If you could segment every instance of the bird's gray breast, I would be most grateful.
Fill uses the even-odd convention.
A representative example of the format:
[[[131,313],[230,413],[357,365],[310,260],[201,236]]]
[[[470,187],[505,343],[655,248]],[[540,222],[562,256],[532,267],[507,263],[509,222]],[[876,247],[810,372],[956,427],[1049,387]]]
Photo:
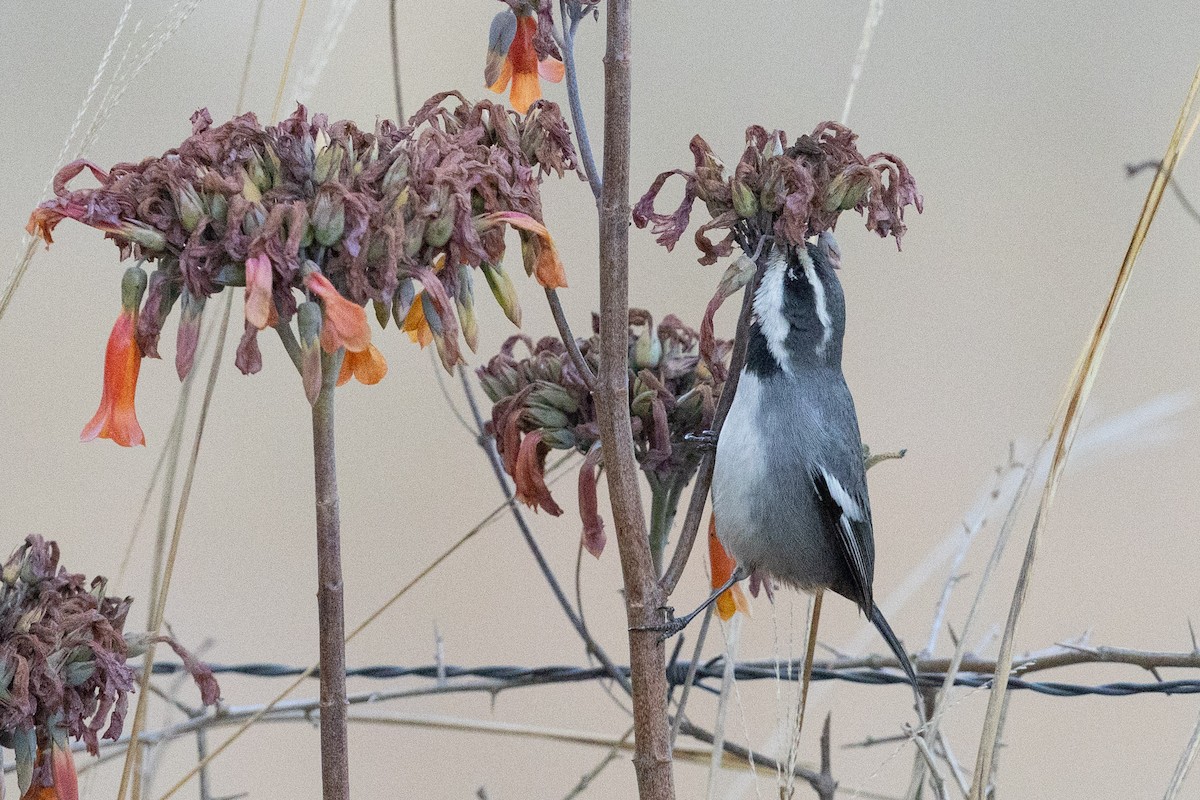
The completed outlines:
[[[850,399],[839,371],[826,374],[789,374],[779,371],[764,377],[747,368],[740,376],[737,392],[719,438],[712,490],[718,538],[739,564],[747,568],[765,570],[783,582],[807,589],[837,586],[845,580],[844,559],[819,503],[811,477],[814,467],[811,454],[847,451],[847,443],[837,442],[838,438],[858,441],[857,426],[847,431],[838,408]]]

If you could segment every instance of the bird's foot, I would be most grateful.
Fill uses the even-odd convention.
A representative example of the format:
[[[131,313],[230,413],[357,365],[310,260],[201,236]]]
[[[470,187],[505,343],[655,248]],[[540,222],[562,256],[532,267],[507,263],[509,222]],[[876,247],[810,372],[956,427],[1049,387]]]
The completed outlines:
[[[695,448],[704,452],[711,452],[716,450],[718,438],[716,433],[710,430],[707,430],[700,433],[689,433],[685,435],[684,440],[689,443]]]
[[[635,626],[628,629],[632,631],[650,631],[659,633],[659,642],[665,641],[683,631],[696,614],[690,614],[681,618],[675,618],[673,607],[663,606],[658,609],[665,619],[662,623],[657,623],[644,626]]]

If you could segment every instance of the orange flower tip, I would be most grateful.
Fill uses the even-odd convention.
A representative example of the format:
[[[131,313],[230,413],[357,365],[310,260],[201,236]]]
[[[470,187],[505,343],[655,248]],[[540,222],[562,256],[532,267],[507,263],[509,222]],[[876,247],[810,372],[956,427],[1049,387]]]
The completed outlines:
[[[533,103],[540,99],[542,95],[537,71],[524,72],[513,70],[511,95],[510,99],[513,109],[519,113],[524,114],[528,112]]]
[[[388,368],[382,353],[373,345],[369,345],[366,349],[360,352],[347,351],[344,357],[337,381],[338,386],[345,384],[353,377],[364,385],[374,385],[378,383],[386,376]]]
[[[565,75],[565,67],[564,63],[556,58],[551,57],[540,61],[538,67],[538,73],[540,77],[553,83],[557,83],[561,82]]]
[[[501,94],[505,91],[512,78],[512,69],[511,64],[503,54],[489,52],[484,72],[485,84],[490,91]]]

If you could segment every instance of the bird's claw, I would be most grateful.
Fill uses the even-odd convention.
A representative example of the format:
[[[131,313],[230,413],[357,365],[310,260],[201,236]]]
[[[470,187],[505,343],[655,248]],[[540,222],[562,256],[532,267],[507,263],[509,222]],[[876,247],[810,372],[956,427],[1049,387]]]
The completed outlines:
[[[718,438],[717,434],[710,430],[707,430],[700,433],[689,433],[685,435],[684,439],[693,446],[698,449],[703,451],[710,452],[716,449]]]
[[[673,607],[666,606],[658,608],[664,617],[664,622],[643,626],[635,626],[628,629],[632,631],[651,631],[659,633],[659,641],[663,642],[682,632],[689,622],[691,618],[675,618]]]

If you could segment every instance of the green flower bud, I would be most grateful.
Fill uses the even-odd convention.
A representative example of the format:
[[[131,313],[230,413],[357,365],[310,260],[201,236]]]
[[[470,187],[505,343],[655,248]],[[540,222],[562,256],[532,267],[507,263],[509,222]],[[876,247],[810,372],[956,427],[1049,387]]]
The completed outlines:
[[[648,326],[636,340],[634,361],[638,369],[652,369],[658,366],[662,357],[662,342]]]
[[[845,171],[835,176],[829,183],[827,187],[824,207],[826,211],[839,211],[851,209],[858,205],[869,190],[870,182],[863,176],[857,176]]]
[[[400,151],[397,157],[388,168],[382,180],[382,187],[385,192],[406,183],[408,179],[410,162],[408,154],[404,151]]]
[[[339,176],[343,159],[346,154],[345,148],[338,144],[333,144],[322,149],[316,156],[313,174],[313,179],[316,184],[321,185],[332,179],[336,181]]]
[[[331,192],[320,192],[317,196],[311,217],[311,223],[315,240],[323,246],[332,246],[340,240],[344,231],[345,223],[345,211],[343,201]]]
[[[487,373],[478,375],[481,386],[488,397],[494,404],[507,395],[499,381]]]
[[[500,265],[493,265],[485,262],[480,265],[483,273],[496,300],[510,321],[520,328],[521,322],[521,309],[515,288],[510,278]]]
[[[131,310],[139,308],[148,283],[148,277],[141,267],[135,266],[128,268],[123,275],[121,287],[122,305],[124,309]]]
[[[178,217],[183,228],[186,232],[190,233],[196,229],[204,215],[204,208],[200,197],[193,186],[188,182],[173,189],[172,193]]]
[[[94,661],[87,661],[83,662],[69,663],[65,666],[64,674],[65,678],[67,684],[73,687],[78,687],[88,680],[95,673],[96,665]]]
[[[577,399],[570,392],[560,385],[547,381],[538,381],[537,386],[530,396],[533,401],[557,408],[567,413],[572,413],[578,410],[579,406]]]
[[[536,427],[546,429],[560,429],[569,425],[569,418],[560,409],[531,400],[526,406],[523,413],[525,418]]]
[[[223,194],[214,194],[209,202],[209,212],[210,216],[215,222],[223,224],[226,221],[228,208],[228,201]]]
[[[397,327],[402,327],[415,297],[415,287],[412,278],[401,278],[393,295],[392,314]]]
[[[731,185],[733,207],[738,216],[744,219],[751,218],[757,215],[759,211],[758,199],[754,193],[739,176],[735,176]]]
[[[425,231],[426,221],[422,218],[416,218],[406,223],[405,228],[404,253],[407,258],[415,258],[424,246],[425,240]]]
[[[128,222],[121,225],[120,235],[147,251],[160,252],[166,248],[166,239],[161,232],[144,224],[133,222]]]
[[[471,268],[460,264],[457,269],[458,277],[457,293],[455,299],[463,336],[469,348],[474,352],[478,342],[478,325],[474,309],[473,290],[473,277]]]
[[[630,407],[631,413],[635,416],[644,417],[652,413],[652,402],[656,394],[654,390],[645,390],[635,395]]]
[[[446,245],[453,232],[455,213],[453,205],[447,205],[438,216],[429,222],[425,228],[424,239],[426,243],[433,247],[442,247]]]
[[[577,447],[577,440],[572,430],[565,428],[560,429],[548,430],[542,430],[542,442],[552,449],[568,450]]]
[[[389,304],[384,303],[378,300],[372,299],[372,303],[376,318],[379,323],[380,327],[386,329],[390,315],[390,308]]]

